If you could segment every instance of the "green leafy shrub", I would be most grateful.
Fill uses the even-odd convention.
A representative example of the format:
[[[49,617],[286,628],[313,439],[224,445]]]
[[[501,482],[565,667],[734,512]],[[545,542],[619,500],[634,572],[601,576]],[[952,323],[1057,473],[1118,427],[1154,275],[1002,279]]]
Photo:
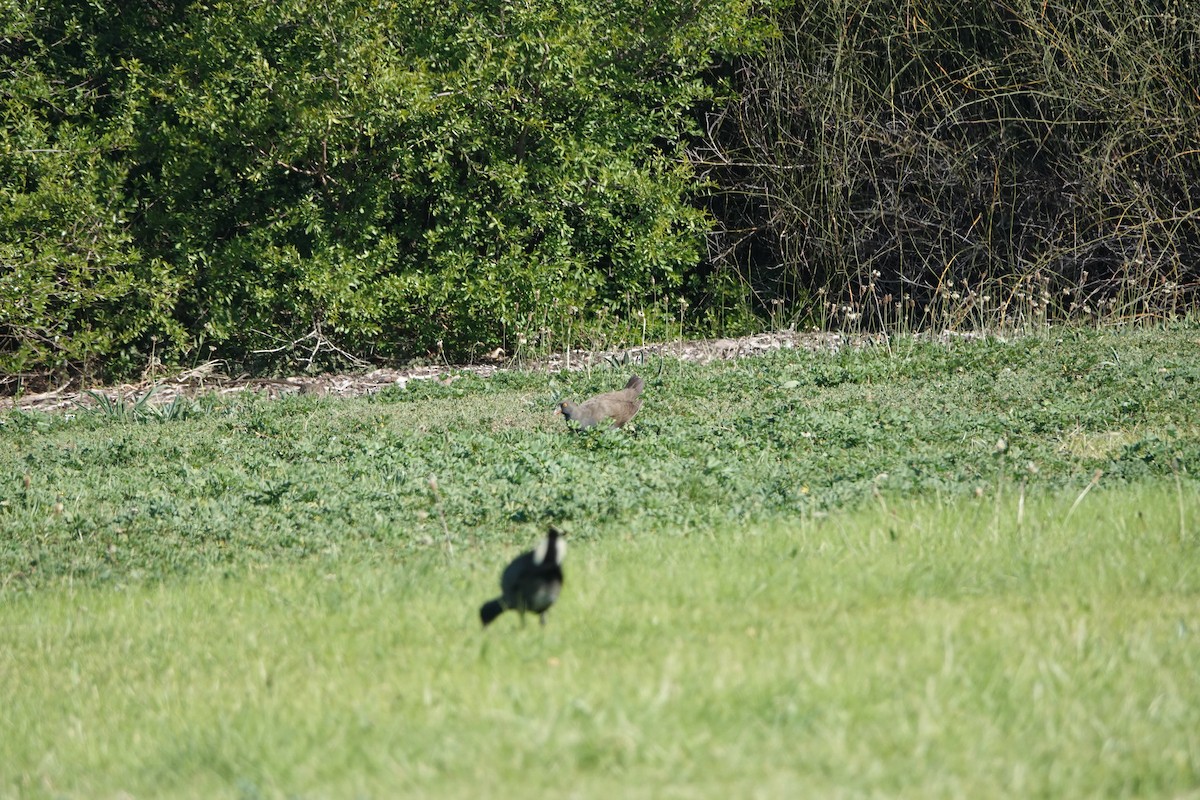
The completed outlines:
[[[59,373],[117,356],[134,341],[172,327],[169,317],[175,286],[161,263],[143,258],[133,243],[129,228],[130,198],[126,195],[124,152],[131,135],[123,108],[100,97],[88,80],[86,59],[76,56],[81,43],[72,25],[55,32],[35,27],[33,13],[8,9],[0,42],[0,200],[0,375],[6,376],[1,390],[15,389],[25,373]],[[107,116],[97,116],[98,106],[105,105]]]
[[[390,357],[529,341],[554,345],[598,319],[622,317],[627,330],[673,318],[668,301],[700,258],[707,217],[690,199],[695,178],[680,148],[696,106],[713,96],[712,62],[752,45],[755,27],[746,0],[691,5],[571,0],[543,3],[414,1],[385,5],[357,0],[138,5],[99,1],[83,5],[58,1],[19,11],[3,46],[17,58],[4,72],[9,118],[26,120],[9,141],[26,156],[0,176],[6,194],[20,201],[6,210],[5,261],[21,269],[0,291],[36,299],[32,312],[10,311],[1,348],[8,369],[101,359],[119,371],[145,367],[150,352],[176,359],[303,355]],[[80,220],[78,232],[55,230],[58,219]],[[59,335],[55,349],[36,344]]]

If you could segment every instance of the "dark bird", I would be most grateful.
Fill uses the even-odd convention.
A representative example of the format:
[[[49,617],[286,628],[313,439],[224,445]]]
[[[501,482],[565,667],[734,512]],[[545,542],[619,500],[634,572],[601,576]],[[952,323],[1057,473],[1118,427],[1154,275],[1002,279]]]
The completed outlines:
[[[562,562],[565,555],[566,545],[562,532],[554,526],[550,526],[547,537],[540,542],[535,549],[521,554],[506,567],[501,578],[502,595],[484,604],[480,610],[480,617],[485,627],[505,610],[515,610],[520,611],[523,625],[525,611],[539,613],[542,625],[546,620],[546,612],[558,598],[563,582]]]
[[[618,429],[630,421],[642,405],[641,395],[645,384],[644,380],[634,374],[623,389],[598,395],[578,404],[568,401],[561,402],[556,411],[564,416],[568,421],[576,423],[580,429],[590,428],[609,419]]]

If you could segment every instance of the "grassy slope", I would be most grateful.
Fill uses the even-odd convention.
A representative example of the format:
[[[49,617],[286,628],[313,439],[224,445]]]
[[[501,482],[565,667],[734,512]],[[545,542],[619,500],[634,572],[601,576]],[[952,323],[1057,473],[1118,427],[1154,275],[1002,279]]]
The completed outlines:
[[[0,737],[0,793],[88,796],[402,795],[511,796],[525,786],[652,797],[734,795],[1082,796],[1187,794],[1200,788],[1200,616],[1195,484],[1200,442],[1193,409],[1200,366],[1194,329],[941,346],[905,343],[897,353],[796,354],[703,368],[667,366],[632,434],[564,437],[546,411],[553,389],[538,375],[425,387],[371,400],[238,403],[179,422],[116,425],[101,419],[9,416],[0,430],[0,539],[6,588],[0,606],[0,701],[10,734]],[[537,521],[560,514],[572,520],[567,589],[546,630],[505,618],[481,635],[475,614],[507,556],[537,535]],[[436,472],[456,551],[448,557],[425,477]],[[572,394],[620,380],[600,373],[572,379]],[[1096,468],[1106,475],[1071,512]]]
[[[891,354],[881,350],[827,354],[792,353],[702,367],[670,365],[649,388],[633,433],[567,437],[549,408],[557,390],[574,397],[625,383],[625,373],[598,372],[556,386],[540,375],[506,375],[486,380],[464,377],[448,387],[429,382],[381,396],[345,401],[301,398],[216,404],[192,420],[118,425],[104,418],[9,415],[0,426],[0,581],[23,586],[70,577],[87,581],[163,575],[211,564],[238,566],[366,549],[392,559],[442,545],[441,509],[460,545],[524,544],[545,520],[566,520],[582,538],[627,530],[687,529],[799,516],[859,504],[879,492],[892,497],[973,492],[1024,479],[1039,489],[1083,488],[1097,468],[1105,470],[1105,484],[1170,476],[1175,467],[1200,475],[1200,351],[1198,330],[1118,334],[1070,333],[1058,338],[934,345],[902,341]],[[437,474],[443,507],[436,509],[426,481]]]

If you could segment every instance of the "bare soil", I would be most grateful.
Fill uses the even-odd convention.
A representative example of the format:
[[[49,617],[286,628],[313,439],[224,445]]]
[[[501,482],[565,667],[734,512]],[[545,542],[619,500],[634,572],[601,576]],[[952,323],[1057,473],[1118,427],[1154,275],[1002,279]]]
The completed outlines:
[[[728,339],[692,340],[603,352],[573,350],[537,359],[506,359],[500,354],[485,363],[456,365],[439,364],[377,369],[355,374],[333,374],[272,378],[226,375],[221,361],[212,361],[174,376],[112,386],[82,387],[68,385],[52,391],[0,398],[0,410],[61,411],[96,405],[99,395],[115,401],[140,399],[151,391],[155,392],[148,402],[166,405],[179,396],[190,397],[207,394],[228,395],[255,391],[273,398],[293,394],[351,397],[377,392],[386,387],[405,384],[413,380],[453,381],[458,373],[471,373],[485,377],[504,370],[521,370],[553,373],[569,370],[580,370],[603,364],[638,364],[662,356],[699,363],[756,356],[782,349],[805,349],[811,351],[835,351],[847,346],[861,346],[882,341],[882,337],[824,332],[781,331]]]

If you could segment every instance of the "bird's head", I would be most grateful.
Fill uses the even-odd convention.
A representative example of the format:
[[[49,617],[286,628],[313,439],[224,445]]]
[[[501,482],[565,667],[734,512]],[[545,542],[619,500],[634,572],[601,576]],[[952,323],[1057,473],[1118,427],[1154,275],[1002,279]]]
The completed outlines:
[[[539,543],[534,552],[534,564],[540,566],[548,560],[560,567],[565,556],[566,544],[564,532],[555,526],[551,525],[545,538]]]
[[[578,406],[576,403],[569,401],[562,401],[556,406],[555,413],[560,414],[568,420],[573,419]]]

